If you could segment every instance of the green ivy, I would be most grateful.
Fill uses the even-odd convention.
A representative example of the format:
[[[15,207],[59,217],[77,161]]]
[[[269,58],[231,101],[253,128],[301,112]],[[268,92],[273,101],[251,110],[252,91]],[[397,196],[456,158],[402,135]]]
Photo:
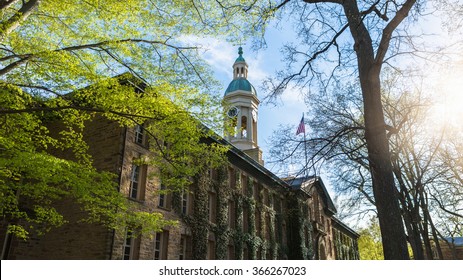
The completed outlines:
[[[227,253],[229,241],[229,237],[228,222],[229,219],[228,214],[228,199],[231,195],[232,190],[230,190],[229,185],[229,181],[227,171],[225,168],[219,168],[218,171],[218,180],[211,185],[215,191],[217,195],[217,215],[216,226],[214,231],[216,239],[216,259],[222,260],[227,258]]]
[[[207,175],[207,172],[203,172],[197,179],[194,190],[194,197],[195,201],[194,206],[194,215],[190,223],[192,234],[193,245],[192,252],[192,258],[200,260],[202,259],[206,259],[207,255],[208,227],[209,219],[207,211],[208,195],[208,191],[210,184],[210,179]]]
[[[183,215],[183,220],[192,228],[193,246],[193,259],[206,259],[208,236],[210,232],[214,233],[216,242],[215,257],[220,260],[227,259],[228,245],[233,244],[236,259],[244,259],[244,247],[248,248],[248,259],[257,259],[260,251],[260,258],[282,259],[286,257],[297,259],[313,259],[314,251],[312,241],[307,247],[305,240],[305,228],[309,233],[309,240],[312,240],[312,226],[309,219],[305,217],[303,207],[306,201],[294,193],[285,193],[288,209],[281,209],[277,212],[274,208],[276,202],[273,197],[279,194],[276,190],[269,190],[269,205],[264,205],[264,189],[262,188],[257,195],[258,201],[254,197],[254,186],[255,182],[251,177],[247,177],[245,194],[243,196],[241,170],[233,170],[236,179],[235,188],[230,188],[230,180],[227,167],[217,168],[217,180],[212,180],[206,171],[196,178],[196,183],[193,188],[195,202],[194,207],[194,214],[190,216]],[[208,191],[215,191],[217,200],[216,219],[215,224],[209,222],[208,207]],[[231,199],[235,201],[235,229],[229,228],[229,220],[228,201]],[[176,194],[173,198],[173,206],[176,212],[181,213],[181,194]],[[256,209],[261,213],[259,223],[262,235],[258,237],[256,225]],[[244,208],[248,213],[247,219],[248,231],[244,232],[242,227],[244,220]],[[287,233],[283,233],[283,219],[288,222]],[[289,245],[280,243],[283,239],[283,234],[287,235]],[[266,230],[269,230],[270,240],[265,240]],[[270,223],[267,228],[267,214]],[[289,231],[297,233],[290,236]]]

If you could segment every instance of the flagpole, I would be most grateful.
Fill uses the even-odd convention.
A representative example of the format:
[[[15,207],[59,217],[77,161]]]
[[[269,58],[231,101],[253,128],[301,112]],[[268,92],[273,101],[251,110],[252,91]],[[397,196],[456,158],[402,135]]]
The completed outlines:
[[[308,160],[307,153],[306,138],[305,121],[304,117],[304,113],[302,113],[302,117],[304,121],[304,147],[305,163],[305,171],[304,173],[307,178],[308,175]]]
[[[296,132],[296,136],[300,134],[302,131],[304,134],[304,143],[303,141],[304,147],[304,151],[305,165],[303,170],[304,172],[304,177],[307,177],[308,175],[308,159],[307,155],[306,136],[305,124],[304,115],[304,111],[302,114],[302,117],[297,130]]]

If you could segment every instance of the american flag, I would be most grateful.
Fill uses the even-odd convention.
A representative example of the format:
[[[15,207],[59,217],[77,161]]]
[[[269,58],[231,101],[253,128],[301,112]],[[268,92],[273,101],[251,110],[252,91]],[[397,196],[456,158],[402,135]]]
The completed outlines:
[[[304,116],[302,116],[302,118],[300,122],[297,130],[296,135],[299,135],[301,133],[305,133],[305,127],[304,120]]]

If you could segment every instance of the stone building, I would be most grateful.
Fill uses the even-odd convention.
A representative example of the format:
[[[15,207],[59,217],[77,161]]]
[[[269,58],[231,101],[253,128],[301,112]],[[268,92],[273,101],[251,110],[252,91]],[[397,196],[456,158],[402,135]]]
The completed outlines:
[[[437,247],[437,245],[439,245],[440,250],[442,254],[442,259],[447,260],[463,260],[463,237],[447,237],[447,238],[439,240],[439,244],[438,244],[432,244],[432,248],[433,254],[435,259],[439,259],[439,255]]]
[[[96,118],[86,127],[85,136],[96,168],[119,174],[119,191],[145,211],[162,213],[165,218],[179,221],[178,226],[165,228],[152,236],[142,236],[132,237],[127,231],[119,232],[95,225],[77,224],[80,213],[71,203],[60,205],[69,223],[41,237],[32,237],[25,242],[6,235],[3,228],[0,232],[0,238],[3,244],[2,259],[169,259],[173,260],[198,259],[359,259],[357,244],[358,234],[335,218],[336,209],[320,177],[308,176],[297,178],[280,178],[264,167],[257,139],[258,109],[259,102],[255,89],[247,79],[248,67],[239,48],[239,55],[233,66],[234,79],[225,91],[224,101],[229,117],[235,125],[233,135],[207,139],[207,141],[229,145],[227,165],[198,175],[189,189],[179,193],[158,194],[164,187],[159,179],[148,175],[157,171],[155,167],[134,164],[133,159],[149,154],[147,139],[142,126],[124,128],[102,117]]]

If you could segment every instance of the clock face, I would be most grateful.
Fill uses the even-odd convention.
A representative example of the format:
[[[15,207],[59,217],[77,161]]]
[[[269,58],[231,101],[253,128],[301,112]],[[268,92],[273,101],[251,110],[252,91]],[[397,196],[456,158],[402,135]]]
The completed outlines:
[[[257,122],[257,111],[256,110],[252,110],[252,117],[255,122]]]
[[[237,107],[232,107],[228,110],[227,115],[231,118],[236,117],[238,115],[238,111],[239,111]]]

